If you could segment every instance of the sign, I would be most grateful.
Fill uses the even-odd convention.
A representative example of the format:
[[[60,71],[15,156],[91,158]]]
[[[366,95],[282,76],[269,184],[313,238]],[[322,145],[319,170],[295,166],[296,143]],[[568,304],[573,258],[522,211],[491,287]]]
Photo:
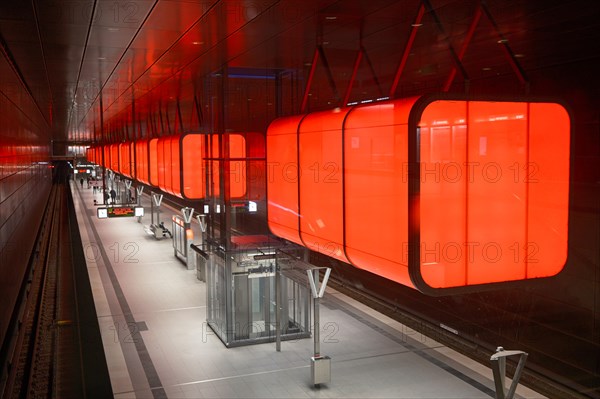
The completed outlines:
[[[117,207],[97,208],[97,215],[99,219],[111,218],[120,217],[134,217],[132,216],[140,217],[144,215],[144,208],[136,206],[134,207],[129,207],[125,206],[123,207]]]
[[[249,212],[257,212],[257,203],[252,201],[249,201],[248,204],[248,208]]]

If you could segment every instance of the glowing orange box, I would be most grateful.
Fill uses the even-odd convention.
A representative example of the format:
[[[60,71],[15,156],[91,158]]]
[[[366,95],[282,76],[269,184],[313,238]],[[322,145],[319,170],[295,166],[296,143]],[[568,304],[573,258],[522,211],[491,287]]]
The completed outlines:
[[[119,144],[111,144],[109,145],[110,151],[110,163],[107,167],[111,170],[115,172],[120,173],[119,152]]]
[[[189,199],[201,199],[205,197],[204,141],[206,136],[202,134],[194,133],[188,133],[180,135],[161,137],[157,143],[157,161],[158,185],[160,189],[166,192],[179,197]]]
[[[157,186],[159,185],[158,177],[159,173],[158,166],[158,138],[153,138],[148,141],[148,166],[149,164],[148,173],[149,173],[148,178],[150,185]]]
[[[150,184],[149,179],[149,167],[148,163],[149,141],[147,140],[140,140],[135,142],[135,172],[137,180],[145,184]]]
[[[131,143],[127,142],[125,143],[121,143],[118,145],[119,155],[119,169],[121,174],[127,177],[132,178],[132,168]]]
[[[103,153],[104,153],[102,166],[106,168],[110,168],[111,162],[111,155],[110,144],[109,146],[108,144],[103,146]]]
[[[202,199],[206,197],[206,187],[205,165],[204,161],[205,155],[205,143],[206,135],[200,134],[183,134],[180,141],[181,155],[180,155],[182,175],[180,179],[181,183],[180,193],[181,197],[188,199]]]
[[[353,108],[343,108],[345,109],[313,113],[303,118],[298,127],[298,146],[302,150],[298,152],[298,161],[299,171],[303,171],[298,183],[301,215],[300,222],[300,238],[305,246],[313,250],[325,253],[342,261],[349,262],[344,250],[344,198],[342,173],[341,169],[343,153],[343,148],[340,144],[343,137],[343,122]]]
[[[270,230],[276,235],[296,243],[303,245],[300,235],[299,222],[300,217],[298,153],[298,128],[304,116],[300,115],[276,119],[269,126],[267,132],[267,187],[268,209],[268,222]]]
[[[157,154],[158,186],[161,190],[172,194],[171,183],[171,169],[173,165],[171,163],[171,138],[172,137],[168,136],[158,138],[157,147]]]
[[[117,171],[129,177],[137,176],[137,180],[143,183],[157,186],[163,191],[182,198],[191,199],[202,199],[206,197],[206,168],[207,156],[205,147],[209,136],[197,133],[187,133],[185,134],[137,141],[134,147],[133,143],[124,143],[107,146],[107,155],[112,163],[112,157],[117,156],[119,167]],[[230,134],[229,155],[224,161],[229,165],[228,173],[230,181],[230,194],[232,198],[239,198],[245,196],[247,189],[247,161],[246,134],[262,148],[252,150],[254,155],[264,157],[264,140],[261,135],[254,133]],[[213,171],[214,195],[219,195],[219,171],[218,167],[219,161],[213,161],[215,167]],[[215,155],[219,153],[217,136],[213,135],[213,149]],[[135,151],[135,169],[128,170],[128,165],[132,164]]]
[[[274,234],[397,282],[434,295],[481,289],[483,285],[551,276],[562,270],[567,258],[569,175],[570,118],[564,106],[545,100],[508,101],[504,99],[481,99],[447,95],[429,95],[277,119],[269,126],[267,134],[268,194],[268,223]]]
[[[129,158],[130,172],[130,176],[128,177],[135,178],[136,176],[136,171],[135,166],[136,168],[135,161],[135,155],[136,157],[135,151],[135,147],[134,142],[130,142],[132,143],[129,143]]]

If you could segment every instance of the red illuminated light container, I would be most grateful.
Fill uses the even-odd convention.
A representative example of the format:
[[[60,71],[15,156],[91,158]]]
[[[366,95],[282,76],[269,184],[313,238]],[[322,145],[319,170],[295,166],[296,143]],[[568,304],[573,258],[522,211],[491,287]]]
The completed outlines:
[[[86,147],[86,159],[90,162],[94,162],[93,155],[93,149],[92,147],[88,147],[87,149]]]
[[[181,136],[179,142],[180,155],[178,159],[181,164],[181,172],[180,179],[181,183],[180,190],[180,196],[187,199],[202,199],[206,197],[206,182],[204,161],[205,155],[205,143],[206,135],[189,133]]]
[[[161,137],[158,142],[158,172],[159,188],[166,192],[174,195],[181,196],[180,183],[181,170],[180,159],[180,136]]]
[[[109,144],[103,146],[103,152],[104,154],[103,159],[102,166],[106,168],[110,168],[111,162],[111,148]]]
[[[148,149],[149,145],[149,140],[140,140],[135,142],[135,167],[136,179],[145,184],[150,184],[149,179]]]
[[[102,147],[100,146],[98,146],[94,148],[94,163],[98,164],[96,165],[101,165],[102,161]]]
[[[157,140],[156,145],[157,174],[158,186],[163,191],[182,198],[191,199],[201,199],[205,197],[205,179],[203,162],[204,154],[204,145],[205,135],[194,133],[188,133],[180,135],[162,137]]]
[[[268,194],[268,222],[274,234],[423,292],[436,295],[479,289],[481,285],[551,276],[559,272],[566,264],[569,182],[570,117],[562,104],[546,101],[507,101],[503,99],[476,99],[447,95],[430,95],[278,119],[270,125],[267,134]]]
[[[106,167],[111,170],[117,173],[120,173],[119,151],[119,145],[121,144],[110,144],[109,149],[110,147],[110,162]]]
[[[340,145],[343,133],[342,129],[344,121],[352,109],[346,108],[342,110],[321,112],[309,114],[304,117],[298,127],[299,163],[299,171],[306,174],[299,179],[299,201],[301,207],[300,230],[300,238],[307,247],[317,251],[324,251],[331,256],[349,263],[343,247],[344,237],[344,206],[343,183],[340,170],[342,163],[343,149]]]
[[[120,143],[118,149],[119,147],[119,170],[121,174],[127,177],[132,178],[134,174],[134,171],[132,167],[133,163],[132,154],[132,148],[133,144],[129,142],[124,143]]]
[[[163,191],[182,198],[191,199],[202,199],[206,197],[206,170],[205,161],[207,157],[206,144],[208,136],[204,134],[193,133],[162,137],[156,141],[155,149],[157,185]],[[242,134],[230,134],[230,146],[228,159],[233,160],[229,162],[230,172],[230,194],[232,198],[241,198],[246,192],[246,174],[244,169],[247,165],[244,160],[246,156],[246,140]],[[215,195],[219,195],[219,170],[217,166],[213,171],[213,179]],[[213,149],[218,155],[218,141],[213,135]],[[151,139],[150,144],[150,159],[153,153]]]
[[[170,180],[171,175],[170,174],[172,166],[170,156],[170,149],[171,137],[160,137],[157,142],[157,168],[158,174],[157,178],[158,182],[158,187],[163,191],[171,193]],[[167,180],[169,180],[169,187],[167,187]]]
[[[148,178],[150,185],[158,186],[158,138],[151,138],[148,143],[148,174],[149,172]]]

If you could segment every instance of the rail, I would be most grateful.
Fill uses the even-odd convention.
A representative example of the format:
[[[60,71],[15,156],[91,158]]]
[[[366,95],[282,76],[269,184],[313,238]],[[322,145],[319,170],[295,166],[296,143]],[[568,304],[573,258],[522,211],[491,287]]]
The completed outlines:
[[[44,232],[40,235],[39,254],[37,261],[32,267],[31,283],[24,298],[23,315],[13,352],[15,356],[10,363],[10,370],[4,390],[4,397],[46,396],[50,396],[52,369],[52,354],[54,335],[52,331],[52,325],[54,321],[54,314],[42,309],[49,309],[54,310],[54,305],[56,293],[56,253],[58,249],[58,240],[57,235],[60,222],[61,190],[60,186],[53,186],[48,205],[45,222],[43,226]]]

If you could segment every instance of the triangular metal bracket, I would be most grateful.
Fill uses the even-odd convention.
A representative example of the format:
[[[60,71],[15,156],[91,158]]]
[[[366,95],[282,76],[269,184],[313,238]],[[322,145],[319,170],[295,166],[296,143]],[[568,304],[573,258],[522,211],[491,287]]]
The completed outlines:
[[[191,221],[193,216],[194,210],[194,208],[186,207],[185,207],[181,209],[181,212],[183,216],[184,221],[189,224]]]
[[[131,188],[132,182],[131,180],[125,180],[125,185],[128,190]]]
[[[138,196],[141,196],[143,192],[144,188],[144,186],[138,186],[137,188],[136,186],[136,191]]]
[[[206,232],[207,228],[206,215],[202,214],[200,214],[195,216],[200,226],[201,232]]]
[[[326,270],[325,275],[322,282],[318,288],[319,283],[318,278],[318,270],[321,268],[314,268],[316,269],[307,270],[308,279],[310,285],[313,298],[322,298],[324,294],[327,284],[331,272],[331,268],[325,268]]]
[[[513,399],[527,359],[528,353],[518,350],[506,350],[502,347],[498,347],[496,353],[491,356],[490,360],[491,360],[495,386],[496,390],[496,399]],[[510,356],[519,356],[520,358],[513,377],[511,385],[507,393],[505,393],[506,358]]]
[[[154,203],[157,207],[160,207],[163,197],[163,194],[152,194],[152,196]]]

